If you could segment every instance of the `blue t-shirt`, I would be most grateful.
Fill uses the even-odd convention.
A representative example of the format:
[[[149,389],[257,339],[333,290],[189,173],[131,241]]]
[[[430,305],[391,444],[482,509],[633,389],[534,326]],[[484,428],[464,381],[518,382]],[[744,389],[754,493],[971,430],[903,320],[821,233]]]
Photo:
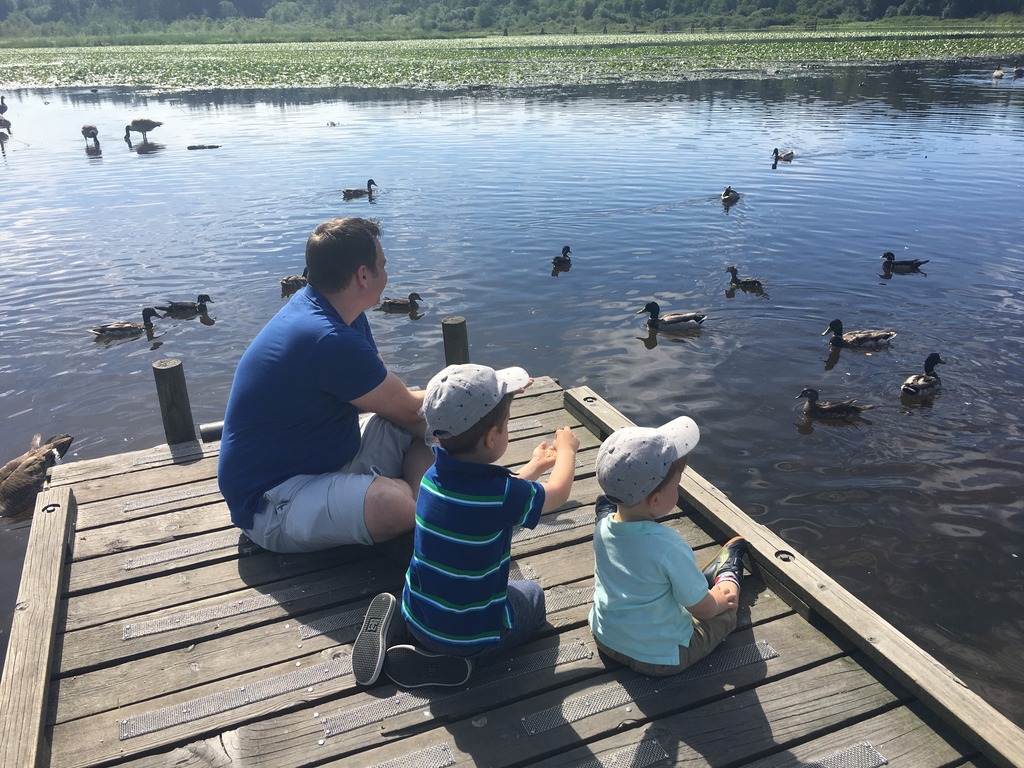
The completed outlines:
[[[406,577],[402,608],[406,622],[439,643],[459,646],[459,655],[467,655],[499,643],[501,630],[514,628],[514,618],[506,600],[512,536],[515,525],[533,529],[539,521],[546,496],[541,484],[515,477],[503,466],[462,461],[435,446],[435,461],[422,478],[417,504],[413,555]]]
[[[694,606],[708,594],[707,580],[696,564],[694,553],[677,532],[653,521],[616,522],[610,513],[599,521],[594,535],[595,567],[594,603],[589,618],[592,633],[604,645],[636,660],[652,664],[674,665],[679,663],[679,646],[688,646],[693,633],[692,618],[684,606]]]
[[[355,456],[360,446],[358,410],[350,401],[368,393],[384,381],[388,372],[380,358],[364,312],[348,326],[322,293],[309,285],[294,295],[258,334],[242,356],[234,377],[225,416],[218,466],[219,487],[230,509],[232,522],[244,530],[252,529],[254,516],[261,511],[263,493],[291,477],[304,474],[317,475],[339,470]]]

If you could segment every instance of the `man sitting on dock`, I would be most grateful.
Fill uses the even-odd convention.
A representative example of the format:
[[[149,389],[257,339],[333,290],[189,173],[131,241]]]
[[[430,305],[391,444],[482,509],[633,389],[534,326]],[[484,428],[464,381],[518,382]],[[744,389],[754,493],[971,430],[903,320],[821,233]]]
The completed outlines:
[[[218,471],[219,487],[230,509],[232,522],[263,548],[281,553],[319,550],[347,544],[374,545],[413,530],[419,480],[434,458],[424,439],[425,422],[419,414],[424,393],[411,390],[382,362],[364,311],[378,304],[388,278],[378,222],[352,217],[328,220],[316,227],[306,243],[307,284],[262,329],[239,361],[226,410]],[[360,411],[373,414],[360,426]]]

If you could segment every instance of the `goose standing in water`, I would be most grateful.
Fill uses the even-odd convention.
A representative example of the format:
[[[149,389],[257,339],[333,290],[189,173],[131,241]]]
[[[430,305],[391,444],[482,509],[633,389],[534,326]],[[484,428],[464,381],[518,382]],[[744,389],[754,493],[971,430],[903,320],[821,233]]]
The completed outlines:
[[[991,76],[995,79],[1000,79],[1004,77],[1004,73],[1000,65],[996,69]]]
[[[137,118],[132,120],[130,124],[126,125],[124,140],[131,145],[130,133],[133,132],[141,133],[143,137],[143,143],[148,143],[147,133],[164,124],[162,122],[153,120],[148,118]]]
[[[934,370],[935,365],[945,363],[937,352],[932,352],[926,359],[924,365],[924,374],[913,374],[905,380],[900,388],[901,394],[913,397],[919,397],[933,394],[941,388],[941,380]]]
[[[5,97],[0,95],[0,115],[5,114],[8,110],[8,106],[5,101]]]
[[[377,186],[375,181],[372,178],[368,180],[365,188],[347,188],[342,190],[342,195],[345,200],[351,200],[363,197],[368,197],[372,199],[373,195],[373,187]]]
[[[94,142],[95,147],[99,147],[98,134],[98,130],[96,126],[91,124],[84,124],[81,129],[81,133],[85,139],[87,146],[90,139]]]

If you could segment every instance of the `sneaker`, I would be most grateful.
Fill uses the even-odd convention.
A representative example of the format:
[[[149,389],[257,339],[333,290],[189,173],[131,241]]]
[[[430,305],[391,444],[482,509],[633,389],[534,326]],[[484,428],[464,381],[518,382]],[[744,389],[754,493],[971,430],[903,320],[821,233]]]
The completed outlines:
[[[595,511],[595,517],[597,521],[599,521],[606,516],[610,514],[614,514],[617,510],[617,505],[606,496],[602,494],[597,497]]]
[[[377,681],[381,673],[396,611],[397,599],[389,593],[380,593],[370,602],[361,628],[353,644],[351,661],[353,673],[357,683],[368,687]]]
[[[472,662],[466,658],[431,653],[411,645],[397,645],[388,648],[384,665],[384,672],[394,683],[403,688],[413,688],[433,685],[454,687],[464,685],[468,680],[472,671]]]
[[[743,571],[743,558],[747,553],[750,545],[741,537],[734,537],[727,542],[718,552],[714,558],[701,570],[707,580],[709,587],[713,586],[718,575],[724,572],[732,572],[736,577],[737,581],[742,581]]]

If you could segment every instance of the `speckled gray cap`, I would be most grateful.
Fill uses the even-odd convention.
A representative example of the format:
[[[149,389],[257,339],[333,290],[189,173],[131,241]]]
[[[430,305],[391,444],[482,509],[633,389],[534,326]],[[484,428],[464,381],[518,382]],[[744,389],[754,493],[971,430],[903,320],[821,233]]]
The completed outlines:
[[[627,506],[636,505],[657,488],[666,477],[672,464],[689,453],[699,442],[699,428],[691,417],[681,416],[659,428],[627,427],[615,432],[605,440],[599,451],[596,462],[597,478],[602,489],[612,501]]]
[[[506,394],[522,389],[530,383],[529,375],[523,368],[517,367],[496,370],[486,366],[470,364],[448,366],[433,377],[427,385],[422,411],[427,423],[427,436],[445,439],[461,434],[477,423],[499,403]]]

